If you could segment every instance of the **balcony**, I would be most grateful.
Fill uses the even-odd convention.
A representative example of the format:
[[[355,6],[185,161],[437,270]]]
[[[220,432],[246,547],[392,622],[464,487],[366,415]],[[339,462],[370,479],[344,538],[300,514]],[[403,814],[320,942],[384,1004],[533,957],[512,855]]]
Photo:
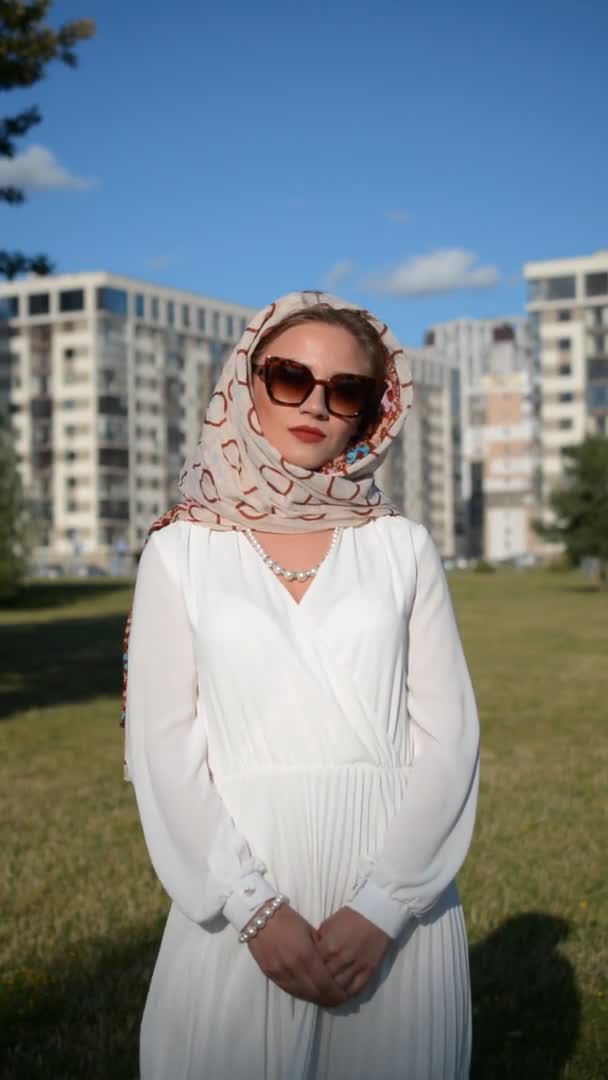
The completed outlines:
[[[37,398],[33,398],[30,402],[30,411],[33,419],[50,419],[52,412],[52,402],[50,397],[46,396],[41,396]]]
[[[31,461],[32,467],[36,470],[43,470],[51,467],[53,463],[53,450],[49,448],[44,448],[42,449],[33,449],[31,455]]]
[[[98,514],[101,519],[119,520],[123,521],[129,519],[129,501],[117,499],[101,499],[98,503]]]
[[[110,416],[128,416],[128,408],[126,396],[111,394],[99,395],[98,400],[98,414]]]
[[[98,449],[98,465],[101,467],[106,466],[112,468],[128,469],[129,465],[129,450],[125,447],[113,447],[102,447]]]

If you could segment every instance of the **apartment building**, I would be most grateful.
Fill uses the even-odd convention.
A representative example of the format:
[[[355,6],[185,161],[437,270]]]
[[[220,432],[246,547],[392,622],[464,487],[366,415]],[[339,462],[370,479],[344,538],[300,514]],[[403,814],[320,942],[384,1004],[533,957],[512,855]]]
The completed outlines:
[[[255,309],[191,293],[157,286],[101,272],[31,278],[0,284],[0,398],[8,402],[14,428],[19,466],[35,519],[37,538],[34,560],[69,565],[78,560],[108,567],[141,549],[150,523],[177,498],[177,480],[185,456],[196,444],[207,403],[226,354],[239,338]]]
[[[450,389],[450,373],[444,364],[436,359],[433,348],[409,348],[408,353],[414,384],[413,404],[401,433],[378,472],[378,484],[406,516],[426,524],[443,558],[452,557],[454,553],[454,510]]]
[[[562,480],[565,448],[581,443],[587,434],[608,434],[608,249],[589,256],[527,263],[524,268],[529,290],[528,308],[532,330],[535,365],[540,391],[540,422],[542,469],[542,514],[547,521],[551,516],[548,504],[549,493]]]
[[[478,495],[481,505],[479,520],[480,535],[476,539],[476,545],[484,558],[494,563],[532,555],[540,555],[544,549],[532,526],[538,507],[537,487],[540,452],[537,418],[535,414],[533,374],[528,370],[481,375],[477,392],[469,397],[468,425],[464,433],[464,457],[472,477],[473,491]]]
[[[479,439],[471,430],[481,427],[480,415],[485,415],[485,404],[481,410],[482,380],[490,376],[505,376],[519,372],[531,372],[533,354],[530,328],[525,315],[510,318],[480,319],[459,319],[433,325],[425,333],[425,345],[433,349],[436,360],[444,366],[449,375],[452,451],[452,482],[455,555],[473,559],[484,554],[484,515],[483,462],[477,450]],[[536,391],[532,385],[530,403],[535,412]]]

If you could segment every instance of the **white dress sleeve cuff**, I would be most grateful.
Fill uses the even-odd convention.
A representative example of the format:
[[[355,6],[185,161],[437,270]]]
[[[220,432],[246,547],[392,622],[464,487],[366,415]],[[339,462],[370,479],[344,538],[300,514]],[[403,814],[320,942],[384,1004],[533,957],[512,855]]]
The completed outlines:
[[[223,914],[236,930],[240,932],[260,907],[273,898],[278,895],[278,890],[272,886],[262,874],[256,871],[240,878],[238,884],[225,903],[223,909]]]
[[[414,916],[409,906],[391,897],[385,890],[370,879],[367,879],[352,899],[347,902],[346,906],[356,911],[375,924],[392,938],[396,938]]]

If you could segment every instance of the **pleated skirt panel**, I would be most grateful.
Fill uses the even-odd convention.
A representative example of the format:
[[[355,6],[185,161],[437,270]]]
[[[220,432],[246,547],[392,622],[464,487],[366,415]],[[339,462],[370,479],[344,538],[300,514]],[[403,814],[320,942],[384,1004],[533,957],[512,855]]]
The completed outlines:
[[[144,1012],[141,1036],[141,1080],[392,1080],[467,1080],[471,1046],[471,1014],[467,941],[462,910],[454,883],[425,917],[411,922],[390,948],[379,970],[357,998],[333,1010],[292,998],[264,976],[246,945],[239,944],[235,930],[221,918],[215,926],[197,927],[173,906],[167,921]],[[362,856],[379,849],[387,825],[401,801],[407,780],[407,769],[385,769],[363,764],[312,769],[266,769],[217,778],[218,788],[236,824],[267,865],[270,878],[289,896],[293,907],[316,926],[346,901],[360,873]]]

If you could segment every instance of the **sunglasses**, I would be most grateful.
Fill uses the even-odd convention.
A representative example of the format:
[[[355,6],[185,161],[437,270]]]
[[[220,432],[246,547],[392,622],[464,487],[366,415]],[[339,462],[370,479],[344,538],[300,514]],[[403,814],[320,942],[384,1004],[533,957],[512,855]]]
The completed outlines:
[[[354,419],[363,415],[370,407],[377,391],[376,380],[372,377],[346,373],[337,373],[327,380],[315,379],[311,369],[304,364],[295,360],[278,357],[268,356],[263,363],[255,365],[252,370],[263,378],[269,398],[277,405],[290,406],[299,406],[310,396],[316,385],[323,385],[325,392],[325,403],[327,411],[332,415],[345,419]]]

